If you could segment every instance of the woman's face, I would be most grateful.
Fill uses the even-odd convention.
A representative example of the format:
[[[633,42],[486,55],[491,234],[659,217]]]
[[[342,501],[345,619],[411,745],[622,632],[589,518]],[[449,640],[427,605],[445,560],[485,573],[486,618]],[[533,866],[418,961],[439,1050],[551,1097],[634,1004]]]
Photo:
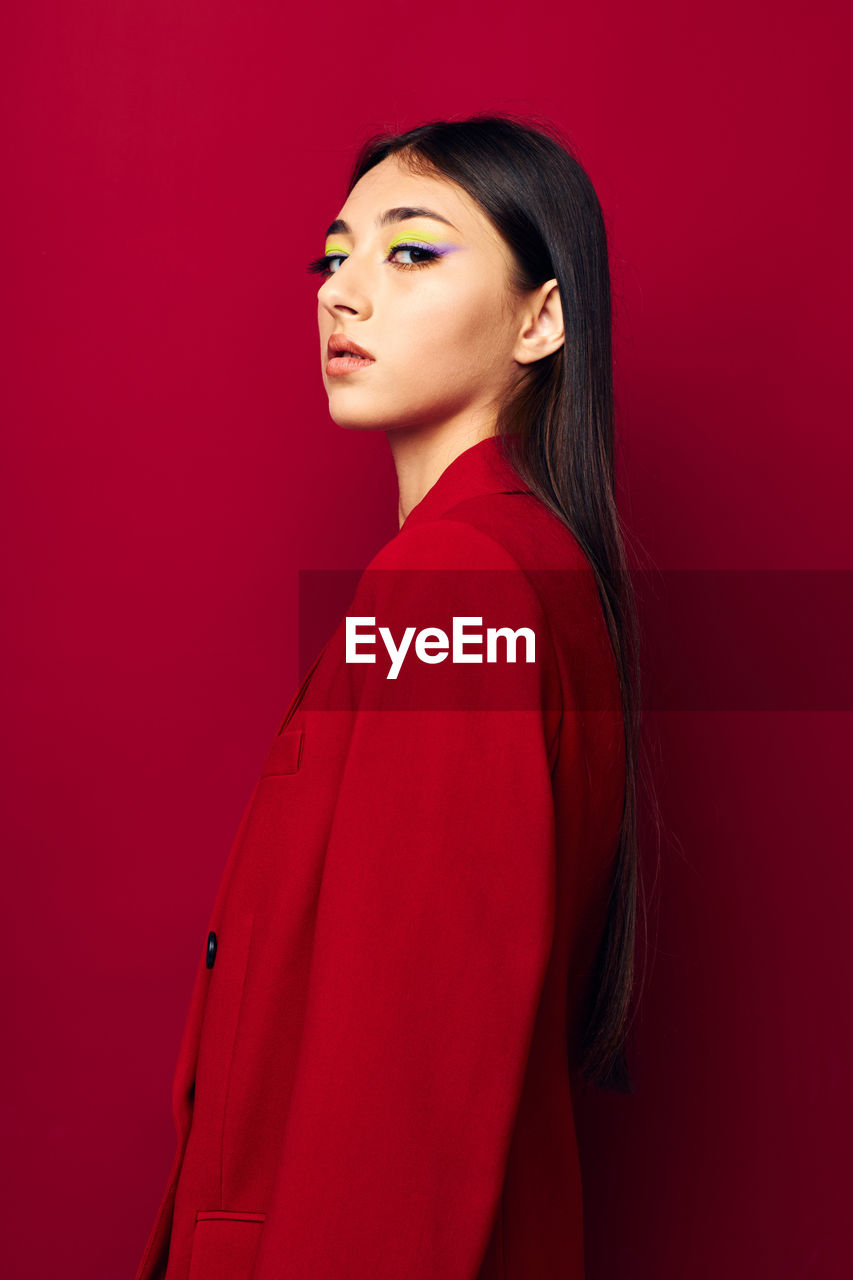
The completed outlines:
[[[466,192],[448,180],[411,174],[392,155],[368,172],[353,188],[324,242],[329,273],[317,295],[322,374],[333,421],[344,427],[392,429],[436,427],[457,419],[476,431],[493,429],[497,406],[523,370],[512,354],[518,341],[522,301],[511,294],[508,283],[511,260],[509,248]],[[368,352],[374,360],[347,373],[327,370],[329,338],[342,333]],[[404,215],[411,209],[425,209],[440,217]]]

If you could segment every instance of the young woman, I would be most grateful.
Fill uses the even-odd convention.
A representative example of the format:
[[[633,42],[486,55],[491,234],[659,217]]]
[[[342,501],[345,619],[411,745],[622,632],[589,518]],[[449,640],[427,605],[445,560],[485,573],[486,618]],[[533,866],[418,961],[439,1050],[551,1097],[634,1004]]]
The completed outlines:
[[[386,432],[398,476],[400,529],[365,570],[349,609],[294,696],[243,816],[211,915],[175,1074],[172,1099],[179,1145],[136,1280],[546,1280],[583,1277],[582,1203],[571,1093],[582,1082],[629,1090],[624,1049],[632,976],[636,867],[634,804],[636,739],[635,621],[613,489],[613,417],[608,259],[602,214],[590,180],[559,139],[507,117],[483,117],[424,126],[365,144],[319,260],[318,320],[324,384],[337,425]]]

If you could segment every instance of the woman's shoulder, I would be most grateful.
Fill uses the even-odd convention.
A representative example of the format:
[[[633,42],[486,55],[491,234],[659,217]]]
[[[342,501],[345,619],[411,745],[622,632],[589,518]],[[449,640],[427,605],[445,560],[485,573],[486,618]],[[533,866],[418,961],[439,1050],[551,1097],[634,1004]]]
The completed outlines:
[[[435,518],[404,527],[373,558],[362,582],[373,600],[404,602],[408,606],[452,601],[455,612],[479,615],[484,601],[493,605],[497,614],[508,619],[524,616],[550,639],[581,670],[600,652],[608,662],[611,651],[598,585],[590,561],[568,525],[531,492],[504,492],[472,495]]]
[[[509,546],[486,527],[470,520],[461,512],[459,516],[450,513],[432,520],[403,528],[380,549],[367,566],[368,570],[397,569],[443,569],[447,570],[521,568]]]
[[[462,614],[475,614],[485,601],[522,604],[526,612],[541,610],[541,603],[532,581],[510,549],[487,530],[466,519],[448,513],[440,517],[403,528],[376,553],[361,575],[357,595],[362,600],[396,608],[409,606],[421,613],[434,603]]]
[[[589,568],[589,562],[570,528],[530,492],[501,492],[470,496],[432,519],[405,526],[375,554],[367,569],[415,567],[434,568],[513,568],[523,572],[568,568]]]
[[[382,705],[410,709],[414,704],[429,709],[470,707],[559,711],[562,706],[558,663],[547,612],[531,579],[507,547],[477,524],[450,513],[400,529],[376,554],[362,573],[348,614],[359,624],[397,644],[406,644],[424,663],[407,662],[407,683],[394,695],[382,684],[379,696],[359,694],[361,705]],[[438,653],[429,654],[429,646],[438,646]],[[453,654],[450,662],[441,661],[446,654]]]

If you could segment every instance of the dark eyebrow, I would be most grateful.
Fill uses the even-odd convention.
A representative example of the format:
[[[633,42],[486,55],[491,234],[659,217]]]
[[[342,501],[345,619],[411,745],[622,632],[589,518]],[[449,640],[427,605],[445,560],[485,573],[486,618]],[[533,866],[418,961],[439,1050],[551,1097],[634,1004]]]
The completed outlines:
[[[437,220],[457,230],[449,220],[437,213],[426,208],[402,206],[389,209],[380,214],[376,220],[376,226],[381,227],[403,220],[424,217]],[[336,234],[351,234],[351,229],[348,223],[341,219],[337,219],[328,225],[326,232],[327,237]]]

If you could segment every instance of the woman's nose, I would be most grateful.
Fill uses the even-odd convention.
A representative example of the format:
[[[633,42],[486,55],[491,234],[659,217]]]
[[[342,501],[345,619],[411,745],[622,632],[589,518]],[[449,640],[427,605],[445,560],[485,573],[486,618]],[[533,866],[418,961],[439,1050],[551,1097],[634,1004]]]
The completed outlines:
[[[359,314],[369,314],[371,307],[371,289],[369,277],[370,269],[369,265],[350,254],[326,280],[320,290],[318,296],[325,305],[335,314],[342,309]]]

